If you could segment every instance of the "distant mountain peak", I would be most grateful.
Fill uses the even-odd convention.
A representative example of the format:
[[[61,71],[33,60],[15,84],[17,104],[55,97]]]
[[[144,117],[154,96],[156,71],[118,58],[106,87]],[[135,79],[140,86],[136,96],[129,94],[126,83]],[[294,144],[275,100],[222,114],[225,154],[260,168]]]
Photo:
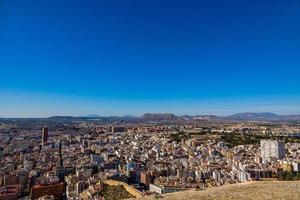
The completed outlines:
[[[79,117],[90,118],[98,118],[101,116],[94,114],[89,114],[87,115],[81,116]]]
[[[252,112],[245,112],[243,113],[239,113],[231,115],[225,118],[227,118],[235,120],[263,120],[270,121],[279,120],[281,116],[278,115],[273,113],[267,112],[256,113]]]
[[[141,117],[148,116],[177,116],[172,113],[146,113]]]
[[[144,120],[155,121],[174,121],[183,120],[182,118],[175,115],[171,113],[146,113],[140,117]]]

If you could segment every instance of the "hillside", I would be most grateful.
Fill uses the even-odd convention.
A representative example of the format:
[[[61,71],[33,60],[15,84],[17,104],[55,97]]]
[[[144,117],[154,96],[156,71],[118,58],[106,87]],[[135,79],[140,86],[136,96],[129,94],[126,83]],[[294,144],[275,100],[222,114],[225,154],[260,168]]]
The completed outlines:
[[[225,118],[230,120],[247,121],[299,121],[300,119],[300,115],[279,115],[272,113],[254,113],[246,112],[244,113],[239,113],[235,114],[225,117]]]
[[[101,196],[105,198],[105,200],[117,200],[129,198],[130,198],[134,197],[129,193],[126,190],[123,185],[112,186],[105,184],[103,189],[100,193]]]
[[[231,115],[227,117],[228,119],[237,120],[245,120],[256,121],[254,120],[263,121],[274,121],[278,120],[283,117],[272,113],[254,113],[246,112],[244,113],[239,113]]]
[[[171,113],[147,113],[142,116],[141,115],[141,120],[146,121],[160,122],[169,121],[179,121],[184,120],[184,119],[175,115]]]
[[[221,200],[219,199],[226,200],[286,200],[300,200],[300,181],[295,182],[273,181],[262,181],[260,182],[253,182],[241,184],[237,184],[229,185],[218,187],[209,188],[203,191],[192,191],[180,192],[169,194],[163,195],[163,198],[158,198],[164,200],[180,200],[184,199],[193,200]],[[155,196],[145,196],[147,197],[139,198],[139,200],[155,200]]]

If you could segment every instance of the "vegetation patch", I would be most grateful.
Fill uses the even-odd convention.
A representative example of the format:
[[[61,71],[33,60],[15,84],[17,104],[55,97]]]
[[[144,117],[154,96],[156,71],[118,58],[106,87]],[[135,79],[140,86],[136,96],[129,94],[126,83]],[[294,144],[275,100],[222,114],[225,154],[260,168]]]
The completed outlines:
[[[100,193],[100,197],[101,196],[105,198],[105,200],[119,200],[123,199],[134,198],[134,196],[127,192],[123,185],[114,186],[110,186],[106,184],[104,184],[104,187]]]

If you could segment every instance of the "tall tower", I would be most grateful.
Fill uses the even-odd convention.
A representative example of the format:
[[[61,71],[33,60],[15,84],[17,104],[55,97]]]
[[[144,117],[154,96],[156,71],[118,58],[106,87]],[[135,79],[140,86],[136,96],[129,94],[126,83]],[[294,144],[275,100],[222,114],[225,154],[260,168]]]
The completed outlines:
[[[45,142],[46,143],[48,140],[48,127],[44,127],[42,130],[42,144],[43,146]]]

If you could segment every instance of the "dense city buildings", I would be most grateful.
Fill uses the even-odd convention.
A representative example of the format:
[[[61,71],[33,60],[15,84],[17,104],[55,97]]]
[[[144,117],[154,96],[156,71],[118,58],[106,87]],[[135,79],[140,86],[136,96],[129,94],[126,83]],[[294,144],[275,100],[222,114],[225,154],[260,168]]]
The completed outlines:
[[[99,199],[113,195],[119,195],[115,199],[131,198],[154,194],[163,194],[194,189],[203,189],[236,183],[242,183],[263,180],[295,180],[300,179],[300,145],[298,135],[300,131],[300,125],[296,123],[277,122],[273,123],[210,120],[210,118],[190,120],[183,121],[171,115],[165,116],[151,115],[147,114],[149,121],[136,120],[103,122],[99,120],[65,120],[61,123],[62,119],[17,121],[1,121],[0,133],[0,200],[12,200],[20,198],[35,199]],[[156,117],[160,117],[158,121],[154,121]]]
[[[19,190],[21,189],[20,185],[7,185],[9,186],[2,187],[0,190],[0,200],[14,200],[18,199],[19,196],[21,191]]]

